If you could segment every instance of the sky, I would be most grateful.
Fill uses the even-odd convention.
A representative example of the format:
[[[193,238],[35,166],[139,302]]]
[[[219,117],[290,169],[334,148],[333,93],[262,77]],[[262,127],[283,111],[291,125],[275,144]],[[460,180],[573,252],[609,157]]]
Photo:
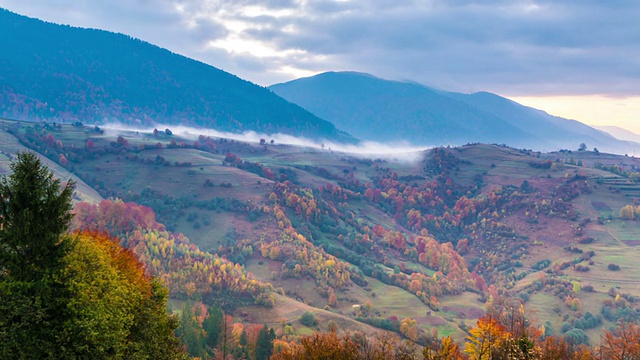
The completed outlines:
[[[445,90],[463,92],[490,91],[559,116],[578,120],[595,125],[615,125],[640,133],[640,0],[542,0],[538,1],[506,0],[127,0],[0,0],[0,6],[15,12],[53,22],[108,30],[127,34],[217,67],[263,86],[329,71],[361,71],[392,80],[409,80]]]

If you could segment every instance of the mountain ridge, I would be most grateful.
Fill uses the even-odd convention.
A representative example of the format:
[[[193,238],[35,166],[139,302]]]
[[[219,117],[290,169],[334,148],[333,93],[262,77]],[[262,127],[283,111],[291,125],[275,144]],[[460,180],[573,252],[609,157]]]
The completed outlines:
[[[630,131],[620,127],[614,126],[595,126],[593,127],[619,139],[629,141],[640,142],[640,134]]]
[[[336,126],[360,138],[379,141],[391,141],[404,138],[417,145],[458,145],[475,142],[504,143],[512,146],[544,150],[568,148],[577,148],[583,142],[590,148],[597,147],[611,152],[624,153],[640,145],[619,140],[575,120],[564,119],[530,107],[524,106],[504,97],[488,92],[465,94],[436,89],[411,81],[394,81],[378,78],[373,75],[354,72],[327,72],[315,76],[272,85],[268,88],[276,93],[325,119],[332,121]]]
[[[214,67],[126,35],[100,30],[79,28],[51,23],[23,16],[0,9],[0,43],[5,50],[0,56],[0,116],[23,120],[51,120],[56,121],[102,123],[115,120],[130,125],[177,124],[213,128],[224,131],[239,132],[250,130],[267,133],[276,133],[346,141],[354,141],[349,135],[336,130],[332,124],[277,96],[269,90]]]
[[[499,142],[500,138],[496,137],[489,131],[489,127],[503,127],[513,137],[523,136],[513,126],[497,118],[488,116],[482,121],[475,116],[473,109],[458,100],[444,96],[439,92],[418,84],[385,81],[372,75],[353,72],[328,72],[309,78],[298,79],[288,83],[293,87],[290,91],[283,91],[281,84],[269,86],[274,92],[326,119],[332,120],[336,126],[348,132],[358,131],[359,137],[367,140],[384,141],[405,139],[415,143],[416,139],[427,137],[431,139],[431,143],[419,145],[449,145],[438,141],[462,142],[472,134],[482,133],[477,142]],[[386,128],[382,136],[377,131],[390,124],[388,117],[401,112],[407,113],[404,126]],[[454,124],[441,124],[438,116],[439,112],[448,111],[455,115]],[[419,100],[411,97],[411,92],[418,93],[420,97],[427,99],[437,106],[436,110],[424,108]],[[465,118],[476,120],[469,126],[453,126],[458,120]],[[317,80],[317,91],[305,89],[305,84]],[[304,95],[317,103],[312,105],[300,100]],[[397,103],[396,98],[405,99],[404,103]],[[339,117],[350,112],[355,116]],[[387,94],[394,93],[395,99]],[[390,139],[391,134],[397,136]],[[319,92],[324,90],[324,95]]]

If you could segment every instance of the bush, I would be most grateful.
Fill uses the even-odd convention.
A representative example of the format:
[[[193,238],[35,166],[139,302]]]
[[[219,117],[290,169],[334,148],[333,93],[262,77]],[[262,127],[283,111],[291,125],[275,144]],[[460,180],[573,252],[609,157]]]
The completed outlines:
[[[532,267],[535,270],[541,270],[547,267],[551,264],[551,261],[548,259],[543,259],[545,260],[541,260],[535,263]]]
[[[576,271],[583,272],[587,272],[591,269],[587,266],[581,265],[576,265],[575,268]]]
[[[616,321],[616,313],[613,307],[608,305],[603,305],[601,309],[601,313],[603,317],[609,321]]]
[[[574,344],[583,344],[588,345],[589,343],[589,339],[588,337],[583,330],[574,328],[564,334],[566,340]]]
[[[597,327],[601,324],[601,320],[600,316],[595,316],[591,313],[587,311],[585,315],[582,317],[575,320],[574,325],[575,328],[584,330],[593,328]]]
[[[302,314],[299,320],[301,324],[306,325],[304,326],[311,327],[316,326],[317,322],[315,316],[312,312],[308,311],[306,311],[306,312]]]
[[[594,242],[596,240],[592,237],[585,237],[587,238],[580,239],[578,242],[581,244],[590,244]]]
[[[609,264],[607,268],[612,271],[618,271],[620,270],[620,266],[616,264],[610,263],[612,264]]]
[[[570,323],[566,322],[563,322],[561,326],[561,332],[564,333],[565,333],[573,329],[573,327]]]

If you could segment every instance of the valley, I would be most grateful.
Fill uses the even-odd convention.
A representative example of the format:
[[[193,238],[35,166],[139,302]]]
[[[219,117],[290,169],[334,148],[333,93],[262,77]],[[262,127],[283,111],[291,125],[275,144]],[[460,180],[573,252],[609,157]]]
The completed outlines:
[[[78,200],[98,204],[103,199],[133,202],[151,208],[158,223],[137,220],[121,229],[100,217],[119,218],[124,205],[97,206],[88,204],[76,210],[85,223],[116,234],[137,253],[153,273],[167,280],[175,307],[187,301],[217,302],[242,322],[267,324],[279,333],[309,334],[315,329],[298,322],[305,311],[315,312],[319,329],[373,333],[384,328],[416,341],[422,336],[451,336],[460,341],[490,307],[522,300],[531,322],[554,334],[568,334],[580,342],[599,343],[602,329],[612,327],[618,319],[637,320],[640,269],[634,263],[640,252],[640,209],[636,209],[638,158],[586,151],[547,153],[483,144],[425,150],[415,162],[354,155],[321,148],[294,146],[266,141],[253,143],[159,130],[154,132],[1,120],[3,158],[28,147],[48,159],[60,177],[78,179]],[[238,289],[218,292],[219,265],[227,262],[235,270],[226,281]],[[194,270],[184,273],[170,258],[176,250]],[[168,241],[152,246],[143,243],[155,239]],[[620,209],[632,204],[631,214]],[[148,212],[129,205],[130,211]],[[0,163],[5,174],[7,161]],[[148,220],[148,214],[134,217]]]

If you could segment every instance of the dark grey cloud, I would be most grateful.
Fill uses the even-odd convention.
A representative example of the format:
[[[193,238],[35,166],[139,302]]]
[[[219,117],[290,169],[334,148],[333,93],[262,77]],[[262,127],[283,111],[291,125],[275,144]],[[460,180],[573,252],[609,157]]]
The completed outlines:
[[[80,0],[0,0],[0,5],[14,11],[47,20],[81,26],[102,28],[132,35],[216,66],[263,85],[291,79],[297,75],[328,70],[358,70],[393,79],[408,79],[452,90],[465,91],[486,90],[515,95],[572,94],[640,95],[640,2],[633,0],[606,1],[594,0],[477,0],[410,0],[402,1],[380,0],[357,1],[319,0]]]

